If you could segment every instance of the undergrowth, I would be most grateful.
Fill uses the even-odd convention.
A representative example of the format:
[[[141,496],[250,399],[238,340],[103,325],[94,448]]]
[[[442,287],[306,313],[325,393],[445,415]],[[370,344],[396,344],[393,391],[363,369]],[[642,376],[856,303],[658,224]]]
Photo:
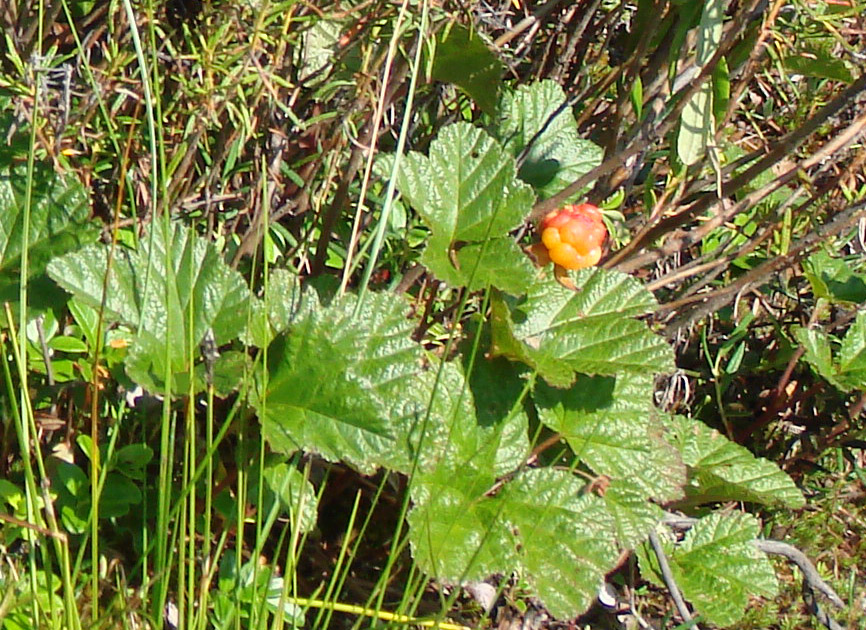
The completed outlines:
[[[863,627],[863,408],[866,403],[866,221],[863,0],[820,2],[585,0],[577,2],[312,2],[20,0],[0,7],[4,36],[0,59],[0,274],[3,365],[0,501],[0,626],[7,628],[558,627]],[[563,205],[580,204],[567,212],[593,223],[596,266],[572,271],[549,265],[537,234]],[[796,547],[818,568],[814,576],[795,562]]]

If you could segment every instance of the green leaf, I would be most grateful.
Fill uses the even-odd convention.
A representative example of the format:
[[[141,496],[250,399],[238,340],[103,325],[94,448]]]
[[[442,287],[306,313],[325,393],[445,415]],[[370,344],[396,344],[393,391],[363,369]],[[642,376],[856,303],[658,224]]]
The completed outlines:
[[[701,68],[707,64],[716,52],[721,40],[725,8],[725,0],[705,0],[700,21],[696,46],[696,54],[695,63]]]
[[[831,346],[839,342],[836,338],[820,330],[798,328],[794,329],[795,336],[805,350],[804,357],[820,375],[840,390],[846,392],[866,388],[866,313],[860,312],[842,340],[838,354],[834,359]]]
[[[562,434],[577,457],[597,474],[608,476],[625,488],[660,501],[669,501],[680,497],[686,480],[685,469],[674,448],[661,439],[662,425],[655,417],[652,401],[653,381],[651,374],[631,375],[625,373],[615,377],[580,377],[572,387],[564,391],[540,383],[535,394],[540,420],[552,430]]]
[[[119,449],[113,456],[109,465],[111,469],[133,479],[144,481],[146,472],[145,467],[153,458],[153,450],[144,443],[126,445]]]
[[[81,340],[77,338],[68,336],[59,336],[51,339],[48,343],[48,347],[54,350],[67,353],[86,353],[88,349],[86,344]]]
[[[347,460],[364,468],[373,455],[370,442],[374,438],[392,440],[382,400],[376,396],[375,387],[393,378],[413,375],[416,351],[409,337],[411,326],[404,316],[405,304],[391,296],[375,295],[369,299],[364,314],[353,321],[355,301],[352,297],[336,302],[326,309],[318,308],[314,296],[308,299],[310,306],[300,311],[287,332],[277,337],[269,347],[266,389],[254,402],[262,418],[264,435],[273,449],[287,454],[302,449],[315,450],[331,461]]]
[[[775,574],[767,556],[752,544],[759,532],[759,523],[753,516],[743,513],[726,514],[714,513],[697,522],[686,535],[682,543],[674,547],[669,559],[673,574],[684,595],[707,620],[719,626],[729,626],[741,620],[751,595],[773,597],[778,589]]]
[[[839,355],[839,365],[840,371],[844,376],[846,382],[852,385],[852,388],[862,389],[866,388],[866,312],[860,311],[857,315],[855,321],[848,330],[843,339]]]
[[[189,358],[199,356],[198,347],[208,330],[212,330],[217,344],[222,345],[237,337],[246,326],[249,310],[250,293],[241,275],[226,265],[213,245],[179,224],[171,224],[168,232],[160,222],[142,236],[137,251],[119,247],[109,270],[107,246],[94,245],[55,259],[48,265],[48,273],[58,284],[90,307],[99,308],[102,296],[104,276],[108,274],[105,305],[107,318],[115,322],[122,322],[136,329],[136,338],[126,362],[127,375],[150,391],[164,393],[168,389],[163,381],[168,359],[173,381],[170,391],[177,392],[190,378]]]
[[[249,329],[244,331],[240,338],[245,343],[262,348],[267,346],[274,338],[278,334],[286,330],[302,306],[302,291],[300,280],[296,274],[286,269],[274,269],[269,272],[267,292],[263,296],[261,300],[257,299],[253,301]]]
[[[459,466],[443,464],[429,473],[416,475],[412,481],[411,493],[414,506],[407,516],[413,557],[421,570],[440,579],[454,583],[481,579],[498,572],[510,572],[517,564],[515,549],[516,544],[504,518],[498,512],[498,501],[484,494],[494,486],[495,478],[492,473],[463,474]]]
[[[496,572],[510,573],[516,569],[523,574],[537,595],[554,616],[565,620],[585,611],[594,600],[605,572],[611,568],[617,557],[613,521],[601,499],[591,494],[580,496],[584,485],[567,472],[549,469],[529,470],[507,483],[499,494],[488,496],[493,478],[462,474],[451,467],[442,467],[432,473],[420,476],[412,494],[415,505],[409,516],[413,556],[423,570],[447,581],[456,582],[481,578]]]
[[[642,117],[643,107],[643,84],[641,79],[638,75],[634,80],[632,88],[629,94],[629,98],[636,117],[639,121]]]
[[[67,531],[73,534],[83,533],[87,527],[87,520],[90,510],[90,487],[89,480],[81,468],[61,460],[57,460],[54,464],[55,468],[52,477],[52,487],[56,489],[58,493],[57,504],[63,525]]]
[[[122,516],[128,513],[132,506],[141,502],[142,496],[137,486],[127,477],[116,472],[112,472],[107,475],[99,500],[99,518],[113,518]]]
[[[843,58],[835,57],[833,51],[838,44],[833,37],[809,38],[805,44],[800,46],[785,57],[784,62],[785,68],[792,73],[796,73],[811,77],[825,78],[850,84],[853,80],[851,71]]]
[[[617,541],[622,549],[632,549],[646,538],[651,530],[664,518],[664,511],[657,505],[648,501],[643,492],[635,489],[634,485],[624,480],[617,480],[612,482],[603,495],[607,510],[614,520]]]
[[[75,17],[85,17],[92,11],[95,5],[95,0],[74,0],[71,4],[71,8],[72,12]]]
[[[300,450],[314,451],[331,461],[345,461],[369,474],[379,466],[408,473],[416,459],[421,467],[430,467],[442,457],[461,458],[462,463],[478,457],[484,467],[495,457],[498,442],[493,440],[494,426],[485,433],[476,431],[472,398],[459,367],[451,363],[441,364],[441,370],[423,368],[428,359],[421,347],[410,338],[414,326],[405,316],[407,306],[401,297],[386,293],[368,295],[358,315],[354,315],[357,297],[350,295],[336,300],[326,308],[305,293],[303,298],[310,306],[301,309],[287,331],[277,337],[268,349],[267,386],[253,401],[262,419],[263,432],[272,449],[285,454]]]
[[[477,420],[477,432],[481,434],[481,438],[491,447],[495,449],[494,462],[494,472],[497,476],[511,471],[523,462],[528,454],[529,446],[527,435],[529,420],[525,404],[519,397],[526,384],[519,374],[514,364],[502,358],[485,358],[477,359],[468,378],[474,404],[474,416]]]
[[[519,177],[533,186],[540,198],[545,199],[558,193],[574,181],[600,164],[603,154],[602,149],[590,141],[580,138],[576,122],[570,107],[565,106],[566,96],[560,85],[550,79],[519,87],[504,94],[500,108],[501,118],[494,130],[494,134],[510,154],[516,158],[532,143],[519,170]],[[584,191],[579,191],[569,201],[578,199]]]
[[[80,500],[86,498],[89,494],[89,479],[79,466],[63,461],[58,461],[56,469],[57,476],[60,481],[58,486],[63,488],[73,499]]]
[[[320,15],[320,18],[312,21],[309,27],[302,32],[302,42],[297,53],[297,61],[303,82],[310,87],[317,86],[327,81],[328,71],[336,57],[343,25],[339,21],[327,19]]]
[[[866,302],[866,274],[856,273],[844,259],[833,257],[824,250],[819,250],[803,262],[802,267],[816,297],[823,298],[835,303],[839,302],[846,303],[861,304]]]
[[[514,160],[487,134],[469,124],[459,123],[445,128],[430,146],[429,158],[414,152],[404,157],[398,181],[400,191],[431,230],[431,237],[420,259],[439,279],[450,284],[476,290],[491,285],[518,294],[532,279],[534,270],[527,256],[522,253],[508,233],[523,222],[535,201],[531,188],[516,179]]]
[[[838,387],[842,384],[835,380],[836,370],[833,360],[831,348],[831,337],[825,332],[820,330],[795,327],[793,331],[795,337],[805,351],[804,358],[823,377]]]
[[[25,496],[23,492],[19,488],[9,481],[5,479],[0,479],[0,500],[12,507],[14,512],[18,514],[24,506]]]
[[[713,92],[710,82],[705,82],[697,92],[692,95],[682,112],[677,140],[677,155],[684,165],[690,166],[697,163],[705,156],[708,144],[714,132],[713,109]]]
[[[713,118],[716,124],[721,124],[724,119],[730,99],[730,75],[726,57],[721,57],[718,64],[713,70],[711,81],[712,87]]]
[[[677,154],[682,162],[687,166],[698,163],[706,154],[708,145],[715,131],[715,123],[713,119],[713,83],[705,81],[697,92],[691,96],[680,117],[680,126],[677,135]],[[695,65],[699,68],[703,68],[717,52],[722,36],[722,26],[725,15],[725,0],[707,0],[703,4],[700,24],[698,29],[697,50],[695,57]],[[694,11],[701,3],[694,3],[691,5]]]
[[[677,154],[683,164],[690,166],[700,161],[704,156],[716,128],[713,115],[715,94],[712,81],[703,83],[698,91],[692,95],[682,112],[677,139]],[[725,5],[724,0],[706,0],[703,4],[697,39],[695,65],[702,69],[716,53],[721,39]]]
[[[273,575],[268,580],[266,600],[269,610],[274,613],[281,608],[282,610],[283,619],[289,623],[294,627],[303,627],[305,624],[305,608],[291,601],[291,596],[283,596],[284,592],[288,593],[292,592],[291,588],[286,588],[284,583],[286,579],[281,576]],[[253,593],[256,597],[260,597],[262,590],[256,589]],[[250,603],[257,604],[256,599],[252,599]]]
[[[76,323],[80,328],[86,341],[95,347],[99,318],[97,310],[80,302],[79,300],[73,298],[68,301],[67,306]]]
[[[525,297],[494,296],[492,315],[492,353],[525,362],[537,370],[552,386],[565,387],[574,382],[574,373],[613,375],[626,372],[650,374],[673,370],[673,352],[667,343],[634,317],[652,311],[655,307],[655,298],[637,280],[625,274],[601,269],[585,269],[572,276],[580,290],[572,291],[544,278],[533,283]]]
[[[241,350],[228,350],[219,353],[213,365],[212,381],[215,395],[224,398],[239,390],[246,379],[250,378],[255,371],[252,358],[248,352]],[[202,362],[195,366],[194,374],[195,390],[204,391],[208,385],[208,372],[206,363]]]
[[[50,260],[67,252],[73,251],[96,240],[100,230],[90,219],[90,210],[87,192],[78,179],[71,175],[61,176],[47,165],[35,164],[29,220],[29,229],[25,237],[25,208],[27,177],[27,164],[10,160],[0,165],[0,301],[17,301],[21,276],[21,257],[25,243],[28,250],[28,280],[43,274]],[[33,298],[40,300],[40,292],[33,292]],[[9,126],[0,125],[4,130]]]
[[[583,485],[567,472],[550,469],[529,470],[506,486],[502,495],[504,515],[518,533],[522,563],[538,596],[554,616],[561,619],[571,618],[585,611],[595,599],[604,575],[614,564],[618,555],[614,535],[614,523],[602,500],[591,494],[579,495]]]
[[[286,512],[293,515],[293,521],[302,533],[310,531],[316,526],[318,502],[315,490],[307,478],[296,468],[283,461],[268,463],[264,468],[263,475],[268,487],[275,495]]]
[[[438,40],[432,70],[432,78],[440,81],[453,83],[463,90],[487,113],[491,115],[495,112],[499,87],[504,69],[501,63],[477,34],[458,24],[453,24],[441,32]]]
[[[805,502],[802,494],[788,475],[768,460],[754,456],[745,448],[730,441],[718,432],[698,421],[677,415],[668,422],[667,440],[677,448],[688,469],[688,483],[683,504],[692,505],[715,502],[733,501],[752,502],[768,505],[777,505],[795,509],[803,506]]]

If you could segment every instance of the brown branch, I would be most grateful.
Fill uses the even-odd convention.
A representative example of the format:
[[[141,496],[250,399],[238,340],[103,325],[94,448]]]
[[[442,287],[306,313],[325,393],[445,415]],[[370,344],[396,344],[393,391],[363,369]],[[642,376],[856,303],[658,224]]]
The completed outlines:
[[[726,36],[713,56],[694,78],[673,97],[678,100],[661,122],[657,121],[653,116],[648,116],[628,145],[606,159],[598,166],[576,180],[559,193],[535,205],[528,218],[534,220],[557,208],[586,186],[600,178],[611,174],[626,163],[629,158],[645,150],[658,139],[663,137],[678,124],[682,113],[692,96],[700,90],[704,82],[708,80],[720,59],[730,52],[736,42],[735,34],[739,32],[743,26],[763,0],[752,0],[749,6],[740,11],[726,26]]]
[[[787,158],[811,135],[830,118],[839,114],[843,109],[856,103],[857,94],[866,89],[866,74],[864,74],[808,121],[780,140],[772,150],[746,170],[723,185],[722,192],[723,199],[739,191],[767,169]],[[680,212],[662,219],[646,227],[633,238],[631,242],[605,263],[605,267],[613,267],[627,273],[671,254],[671,247],[665,243],[661,247],[630,259],[631,254],[641,250],[647,245],[667,235],[706,212],[713,210],[723,201],[714,195],[704,193],[700,198]],[[797,174],[797,169],[805,169],[816,164],[854,139],[863,129],[866,119],[863,114],[843,132],[827,143],[822,150],[802,162],[795,169],[791,169],[775,181],[779,182],[783,177],[787,182]],[[756,199],[753,192],[747,199]],[[679,251],[678,245],[673,251]],[[737,205],[740,210],[742,203]]]
[[[732,283],[709,294],[698,295],[661,306],[659,311],[673,311],[685,305],[702,301],[701,305],[683,313],[665,327],[665,335],[674,336],[679,329],[690,325],[708,314],[718,310],[739,293],[750,287],[763,282],[771,275],[797,262],[810,253],[819,243],[848,229],[858,221],[862,216],[866,216],[866,202],[861,202],[842,211],[831,221],[803,237],[787,254],[773,258],[752,269]]]

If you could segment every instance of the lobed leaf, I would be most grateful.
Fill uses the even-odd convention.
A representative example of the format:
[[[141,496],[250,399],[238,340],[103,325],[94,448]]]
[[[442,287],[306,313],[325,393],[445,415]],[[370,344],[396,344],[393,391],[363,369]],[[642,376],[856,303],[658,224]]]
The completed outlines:
[[[419,476],[412,490],[414,506],[408,517],[413,556],[422,569],[452,583],[482,578],[494,573],[519,570],[551,613],[559,618],[571,618],[586,610],[595,598],[600,582],[617,558],[613,520],[601,499],[591,494],[580,495],[583,484],[567,472],[550,469],[528,470],[505,484],[500,493],[491,495],[493,477],[460,474],[459,468],[443,466],[430,473]]]
[[[617,541],[622,549],[632,549],[647,538],[649,533],[664,516],[663,510],[657,505],[648,501],[644,493],[625,480],[614,480],[604,493],[603,498],[609,514],[613,517]]]
[[[429,360],[422,348],[410,338],[413,325],[405,316],[406,304],[400,297],[390,294],[370,294],[356,315],[357,297],[349,295],[335,300],[325,308],[310,300],[311,307],[299,310],[286,332],[278,336],[268,349],[267,379],[253,402],[262,418],[263,432],[272,449],[285,454],[300,450],[316,452],[329,461],[345,461],[368,474],[380,466],[407,473],[416,466],[423,470],[432,469],[440,463],[457,461],[476,470],[495,470],[514,467],[515,459],[527,451],[525,425],[519,417],[487,426],[479,426],[475,417],[472,394],[457,363],[437,363],[434,369],[424,367]]]
[[[439,466],[430,472],[417,475],[412,479],[411,494],[414,505],[407,517],[413,558],[421,570],[440,579],[454,583],[481,579],[498,572],[509,572],[518,564],[513,536],[499,512],[497,499],[483,495],[494,485],[495,477],[490,473],[463,474],[460,466],[452,463]]]
[[[618,555],[615,539],[615,524],[603,501],[593,494],[580,494],[583,484],[568,472],[551,469],[536,469],[525,472],[505,487],[501,496],[503,516],[516,531],[520,544],[521,565],[546,608],[556,617],[562,619],[572,618],[586,610],[594,602],[605,573],[613,567]]]
[[[765,554],[752,544],[759,534],[759,522],[751,515],[744,513],[723,514],[717,512],[699,520],[689,531],[681,544],[674,546],[668,558],[673,575],[683,594],[708,621],[719,626],[729,626],[741,620],[751,595],[771,597],[777,593],[777,582],[773,568]]]
[[[97,224],[91,220],[88,193],[78,179],[70,175],[59,175],[46,165],[35,164],[29,212],[29,222],[25,236],[25,213],[27,170],[25,163],[16,163],[10,160],[8,164],[0,164],[0,301],[17,301],[21,276],[21,259],[25,245],[28,252],[27,280],[44,273],[48,264],[53,258],[75,250],[97,239],[99,232]]]
[[[544,80],[520,86],[515,90],[504,95],[500,106],[501,117],[493,132],[508,152],[517,159],[525,152],[518,176],[533,187],[541,199],[553,196],[601,163],[603,150],[595,144],[579,136],[575,119],[570,108],[566,104],[566,96],[559,84],[551,80]],[[581,190],[568,201],[576,200],[581,194]]]
[[[522,254],[507,233],[521,224],[531,209],[534,199],[531,188],[516,179],[514,161],[489,135],[469,124],[460,123],[445,128],[430,146],[429,158],[414,152],[404,157],[398,183],[400,191],[431,230],[431,237],[420,259],[440,280],[456,286],[467,286],[471,291],[492,285],[517,294],[530,282],[534,272],[528,257]]]
[[[733,500],[798,508],[803,506],[805,502],[802,494],[788,475],[768,460],[754,456],[745,448],[730,441],[718,432],[698,421],[677,415],[668,422],[667,440],[675,446],[688,468],[688,481],[684,503],[690,505]]]
[[[369,298],[356,320],[353,315],[357,298],[349,297],[336,301],[329,308],[320,308],[314,296],[309,299],[309,307],[301,310],[286,332],[278,336],[268,348],[267,380],[254,402],[262,421],[264,435],[273,449],[285,454],[304,449],[318,452],[329,461],[346,460],[366,471],[374,470],[377,451],[392,448],[394,439],[388,421],[386,402],[375,391],[391,381],[411,378],[418,370],[418,349],[409,337],[411,325],[404,316],[405,304],[396,297],[377,294]]]
[[[88,306],[100,308],[105,278],[105,313],[110,320],[126,324],[136,329],[135,341],[126,362],[127,373],[133,380],[153,392],[166,392],[169,388],[164,381],[167,360],[172,375],[171,392],[183,389],[191,375],[190,358],[199,356],[198,347],[207,332],[211,330],[218,346],[237,337],[246,326],[250,307],[250,292],[241,275],[227,266],[214,246],[182,225],[151,225],[143,235],[136,250],[119,247],[109,267],[107,245],[93,245],[54,259],[48,266],[48,273],[53,280]]]
[[[622,374],[616,377],[580,377],[572,387],[565,391],[541,384],[535,389],[539,419],[552,430],[562,434],[577,457],[597,474],[609,477],[625,488],[640,494],[644,500],[649,497],[663,502],[681,497],[686,478],[684,466],[675,449],[662,439],[662,424],[656,419],[652,404],[653,380],[651,374],[639,375]]]
[[[574,373],[613,375],[624,373],[639,373],[652,374],[673,369],[673,352],[667,343],[634,317],[651,311],[655,305],[654,297],[635,279],[619,272],[597,269],[586,269],[576,273],[573,279],[580,290],[571,291],[550,281],[536,280],[525,297],[494,296],[491,316],[493,327],[493,354],[522,361],[534,368],[552,385],[564,388],[574,382]]]

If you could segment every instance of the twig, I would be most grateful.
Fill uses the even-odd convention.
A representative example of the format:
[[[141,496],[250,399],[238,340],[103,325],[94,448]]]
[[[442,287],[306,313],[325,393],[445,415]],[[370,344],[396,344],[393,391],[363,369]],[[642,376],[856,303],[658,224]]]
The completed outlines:
[[[708,80],[719,60],[727,54],[737,41],[736,37],[731,36],[724,41],[690,84],[673,97],[680,100],[659,120],[649,115],[642,123],[634,136],[625,147],[605,159],[600,165],[581,176],[557,194],[535,204],[528,218],[535,220],[556,208],[589,184],[612,173],[625,164],[630,157],[639,153],[653,144],[659,138],[663,137],[678,124],[682,113],[692,96],[700,90],[704,81]],[[739,11],[726,28],[730,32],[737,32],[747,21],[763,0],[752,0],[751,4]]]
[[[688,310],[684,310],[671,322],[666,325],[665,334],[670,337],[674,335],[678,329],[683,328],[707,315],[718,310],[727,303],[739,292],[761,282],[773,274],[795,263],[810,253],[820,242],[837,234],[848,228],[864,215],[865,203],[859,203],[837,213],[831,221],[805,236],[784,255],[768,260],[754,268],[727,286],[718,289],[709,294],[698,294],[678,301],[676,305],[671,303],[663,305],[660,310],[669,311],[691,303],[704,302]]]
[[[679,589],[675,581],[660,541],[656,533],[651,530],[649,534],[649,540],[658,559],[661,572],[666,585],[670,592],[673,600],[678,611],[684,622],[688,623],[693,620]],[[700,630],[696,623],[691,626],[695,630]]]
[[[834,620],[825,610],[820,607],[815,598],[813,590],[809,586],[804,578],[802,585],[802,593],[804,601],[810,610],[818,620],[819,622],[830,630],[844,630],[844,627]]]
[[[427,269],[422,265],[417,263],[405,273],[394,289],[394,293],[401,294],[408,290],[423,274]]]
[[[43,527],[4,513],[0,513],[0,520],[16,526],[29,529],[37,532],[45,536],[56,538],[64,542],[68,541],[65,533],[58,531],[53,531],[50,529]]]
[[[822,578],[806,555],[794,546],[780,541],[763,539],[754,541],[755,546],[766,553],[783,556],[798,566],[803,574],[805,583],[811,588],[819,591],[827,597],[837,608],[844,608],[845,604],[836,592]]]
[[[814,594],[814,590],[818,590],[827,597],[830,602],[839,608],[844,608],[844,603],[831,587],[822,578],[806,555],[794,546],[776,540],[757,540],[753,542],[757,548],[769,554],[781,555],[798,566],[803,574],[802,591],[803,599],[812,614],[817,618],[820,623],[830,630],[844,630],[843,626],[837,622],[824,610],[819,605]]]
[[[606,267],[615,266],[618,270],[628,273],[669,255],[670,250],[679,251],[680,245],[677,238],[668,239],[674,241],[640,254],[636,254],[658,239],[669,237],[673,231],[706,212],[714,211],[720,199],[715,195],[701,195],[682,211],[666,216],[652,225],[648,225],[627,245],[605,262]],[[866,89],[866,74],[852,84],[805,123],[780,140],[774,148],[741,173],[724,184],[722,197],[726,198],[740,190],[761,173],[789,156],[823,124],[828,120],[855,106],[858,94]],[[866,118],[863,114],[843,131],[823,145],[820,151],[801,161],[765,187],[766,191],[759,194],[751,193],[750,203],[775,190],[795,177],[851,143],[863,130]],[[738,203],[729,212],[740,212],[742,207]],[[713,229],[708,221],[701,229]],[[717,220],[727,220],[722,214],[717,214]]]
[[[531,15],[525,18],[519,22],[507,32],[497,38],[493,43],[496,48],[501,48],[507,44],[521,33],[543,20],[562,0],[548,0],[548,2],[540,7]]]

